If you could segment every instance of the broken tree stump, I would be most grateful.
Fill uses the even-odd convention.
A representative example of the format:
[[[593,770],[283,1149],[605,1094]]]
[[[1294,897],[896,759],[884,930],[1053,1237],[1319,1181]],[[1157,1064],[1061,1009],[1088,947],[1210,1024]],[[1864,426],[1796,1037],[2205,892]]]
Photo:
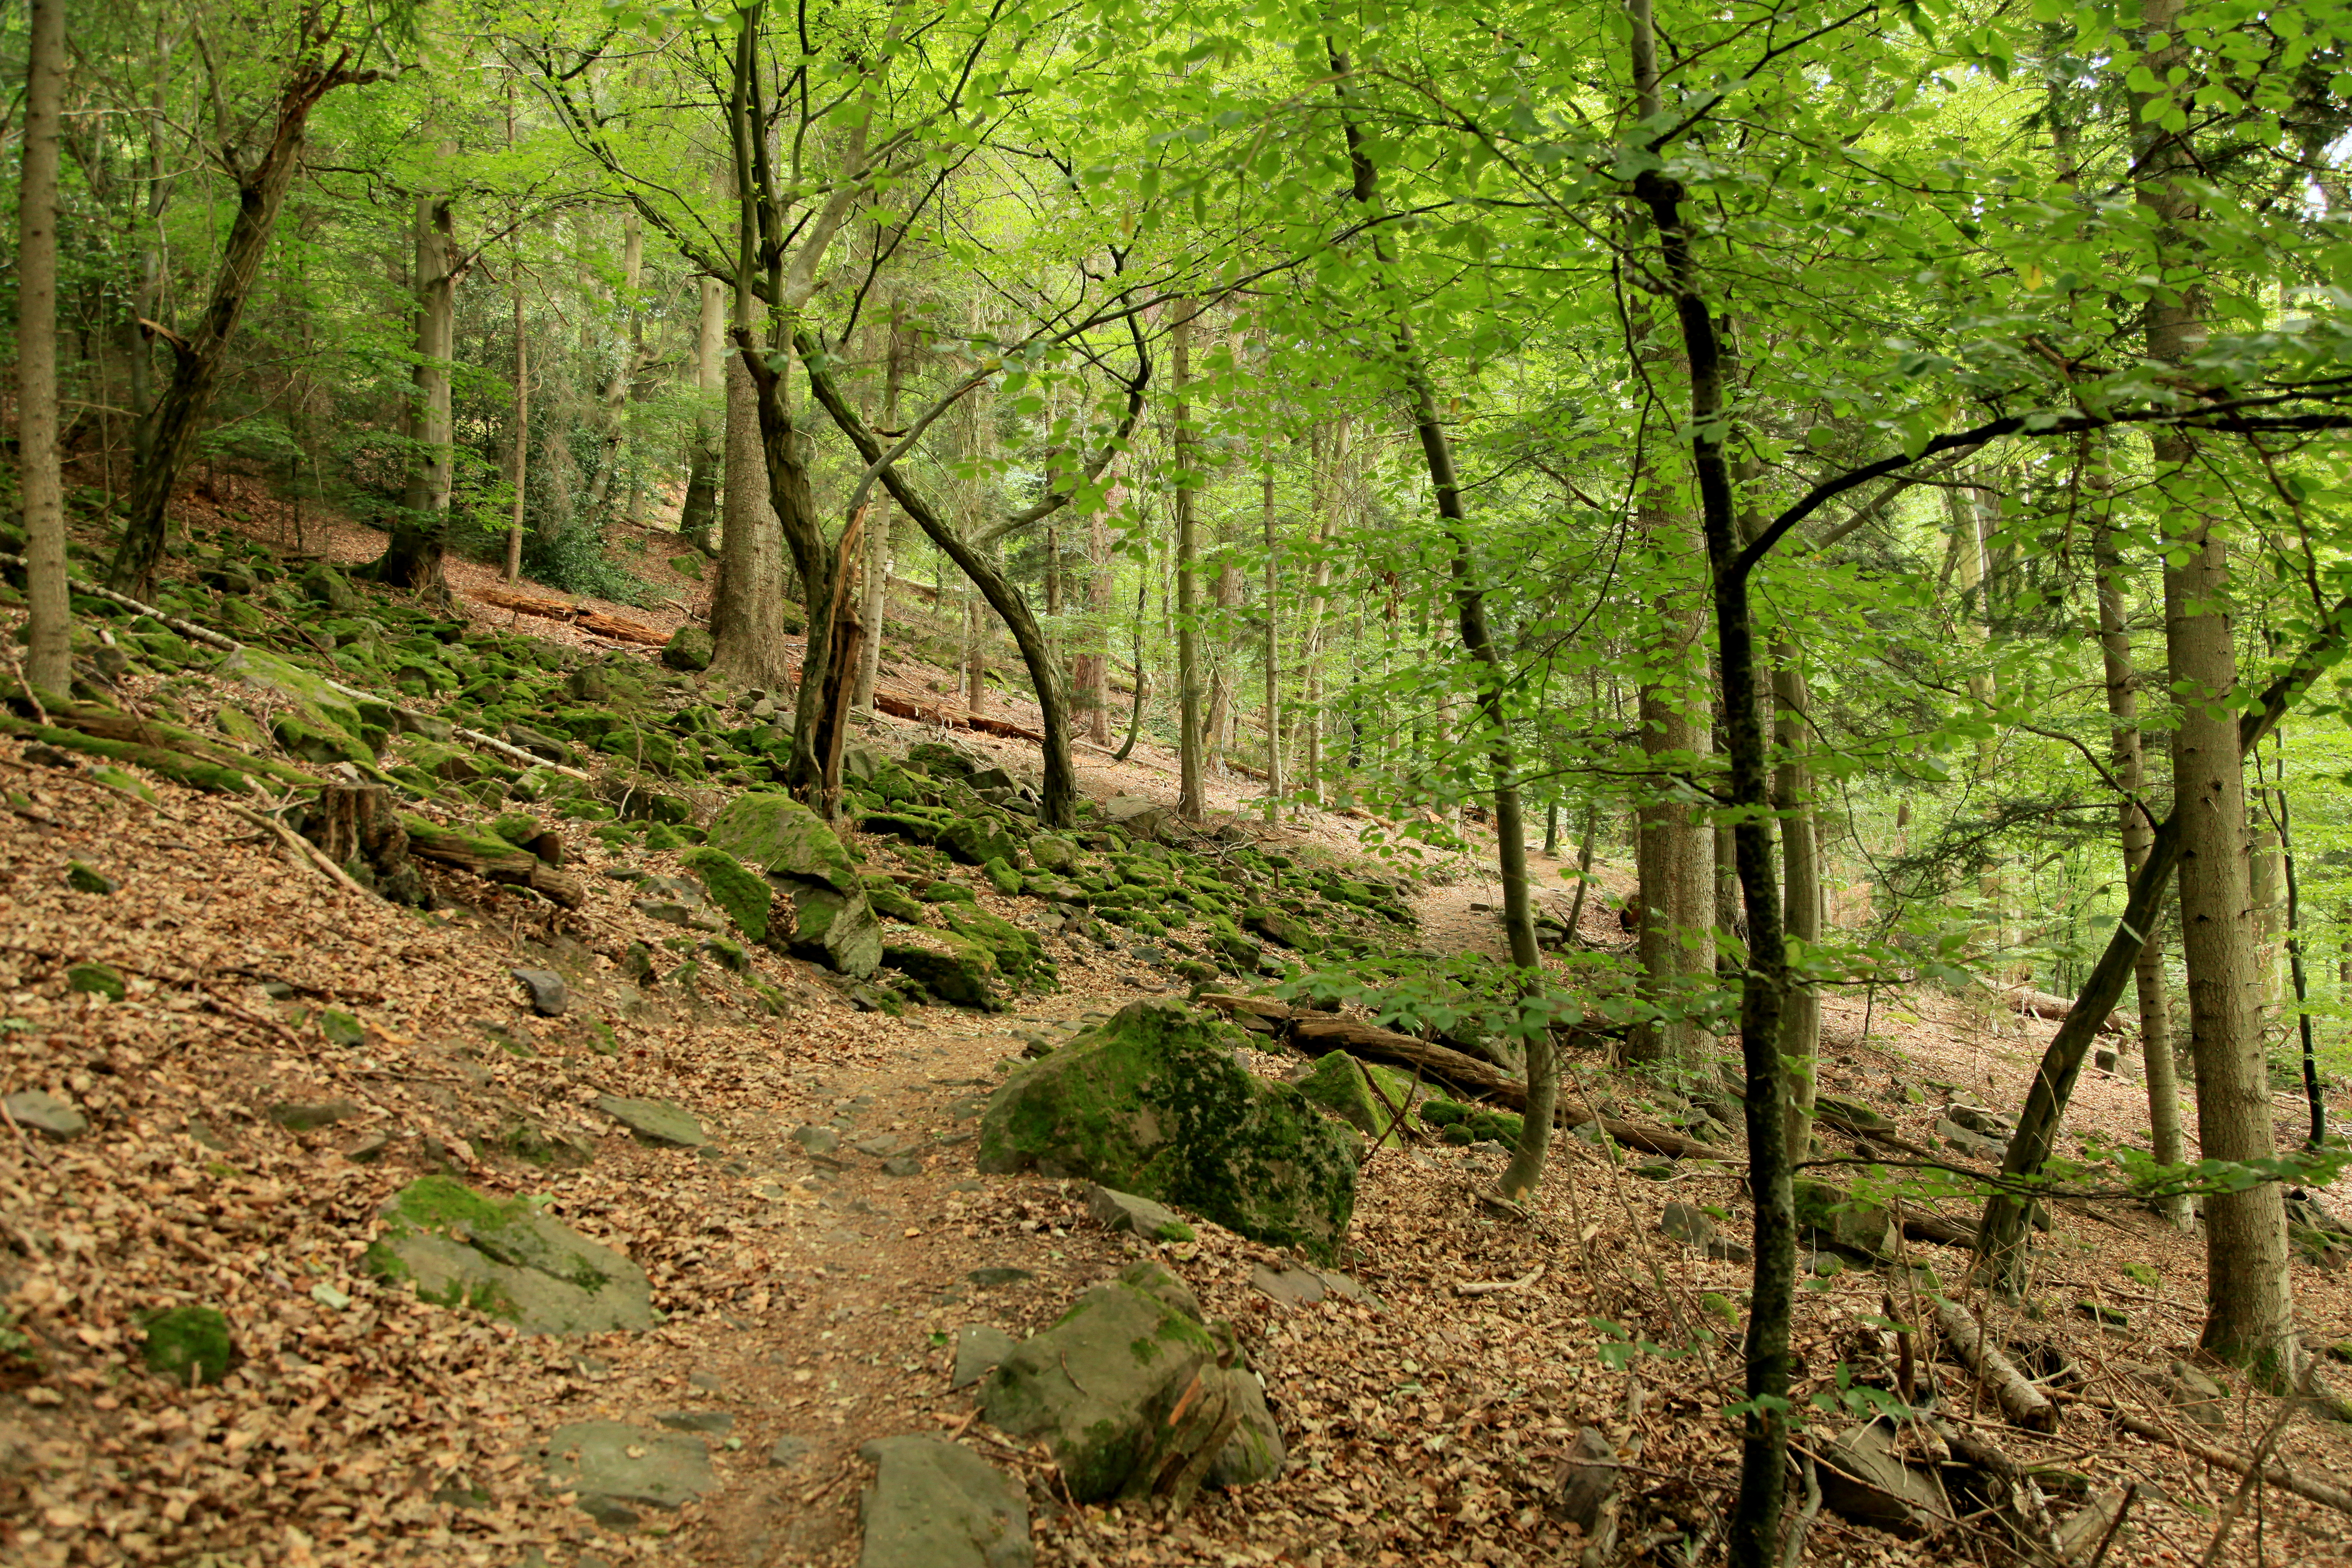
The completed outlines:
[[[302,835],[330,860],[355,880],[390,901],[413,907],[425,907],[428,895],[410,852],[410,839],[388,786],[373,784],[330,784],[321,787],[318,800],[307,814]]]

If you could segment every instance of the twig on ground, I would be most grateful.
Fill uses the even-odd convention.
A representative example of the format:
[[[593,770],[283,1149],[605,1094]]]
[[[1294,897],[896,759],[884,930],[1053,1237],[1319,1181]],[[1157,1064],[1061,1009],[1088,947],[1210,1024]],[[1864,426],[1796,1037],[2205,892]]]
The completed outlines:
[[[1479,1296],[1497,1294],[1521,1289],[1535,1283],[1546,1271],[1548,1264],[1538,1262],[1529,1273],[1516,1279],[1496,1281],[1460,1281],[1455,1284],[1456,1293],[1463,1296]]]
[[[227,806],[233,815],[274,835],[289,848],[331,880],[352,893],[364,897],[372,896],[345,872],[327,858],[323,853],[280,821],[232,804]]]

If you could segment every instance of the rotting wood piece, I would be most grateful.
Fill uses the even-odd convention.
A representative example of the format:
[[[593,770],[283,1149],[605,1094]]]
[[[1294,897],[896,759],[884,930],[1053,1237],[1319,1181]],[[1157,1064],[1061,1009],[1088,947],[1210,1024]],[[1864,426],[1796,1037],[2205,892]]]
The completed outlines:
[[[584,882],[568,871],[547,864],[535,855],[496,839],[486,838],[446,828],[413,815],[401,814],[397,820],[408,837],[408,851],[415,857],[462,869],[489,881],[510,885],[528,886],[565,909],[577,909],[586,900]]]
[[[2060,1393],[2059,1399],[2098,1409],[2137,1435],[2168,1446],[2242,1477],[2254,1468],[2253,1462],[2242,1453],[2199,1439],[2138,1415],[2113,1399],[2095,1394]],[[2315,1479],[2273,1460],[2261,1466],[2263,1480],[2305,1499],[2352,1516],[2352,1490]]]
[[[1302,1052],[1318,1058],[1337,1051],[1412,1068],[1449,1083],[1461,1091],[1524,1112],[1527,1103],[1527,1084],[1464,1052],[1330,1015],[1291,1013],[1286,1021],[1286,1038]],[[1581,1101],[1565,1096],[1557,1103],[1558,1119],[1570,1124],[1597,1121],[1616,1142],[1640,1151],[1666,1156],[1735,1163],[1733,1154],[1670,1130],[1601,1114]]]
[[[1043,733],[1005,721],[982,715],[961,714],[877,689],[874,695],[874,707],[893,717],[910,719],[948,729],[964,729],[1009,739],[1017,739],[1043,744]]]
[[[2073,1006],[2073,1000],[2026,987],[2008,987],[2001,992],[2009,1005],[2020,1014],[2054,1022],[2063,1021]],[[2097,1034],[2118,1035],[2125,1032],[2125,1024],[2119,1014],[2111,1011],[2096,1026]]]
[[[366,883],[388,901],[420,907],[426,901],[425,889],[410,853],[410,839],[390,790],[382,784],[331,784],[324,785],[305,826],[305,836],[332,863]]]
[[[2006,1417],[2022,1428],[2045,1433],[2055,1432],[2061,1416],[2058,1408],[2011,1363],[1966,1308],[1949,1300],[1937,1300],[1932,1310],[1947,1344],[1991,1389]]]

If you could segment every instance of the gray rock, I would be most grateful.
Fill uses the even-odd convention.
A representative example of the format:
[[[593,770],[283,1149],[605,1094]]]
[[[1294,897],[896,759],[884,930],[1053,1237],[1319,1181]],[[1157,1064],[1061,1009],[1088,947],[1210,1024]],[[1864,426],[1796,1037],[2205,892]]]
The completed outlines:
[[[971,1324],[960,1330],[956,1344],[954,1365],[950,1386],[956,1390],[975,1384],[1010,1356],[1016,1347],[1016,1342],[1003,1330],[988,1324]]]
[[[643,1142],[664,1147],[699,1148],[712,1142],[697,1121],[682,1109],[668,1101],[606,1096],[598,1096],[594,1106],[629,1129]]]
[[[985,1267],[969,1271],[967,1279],[974,1286],[986,1289],[1028,1282],[1035,1278],[1034,1271],[1013,1267]]]
[[[1979,1134],[1948,1118],[1941,1118],[1935,1123],[1935,1132],[1949,1147],[1972,1158],[1990,1163],[1999,1163],[2006,1153],[2006,1142]]]
[[[572,1424],[556,1429],[541,1450],[550,1490],[578,1492],[580,1506],[601,1521],[625,1526],[636,1521],[628,1504],[671,1510],[716,1487],[705,1444],[698,1436],[672,1434],[610,1420]],[[599,1501],[622,1505],[616,1509],[593,1506]]]
[[[347,1099],[316,1102],[281,1102],[272,1106],[268,1112],[271,1120],[289,1131],[299,1132],[316,1130],[362,1114],[362,1108]]]
[[[1097,1184],[1090,1186],[1087,1197],[1088,1215],[1112,1231],[1128,1231],[1150,1240],[1189,1240],[1194,1237],[1192,1227],[1172,1210],[1154,1201],[1114,1190]]]
[[[495,1200],[445,1176],[427,1176],[402,1190],[383,1208],[381,1236],[366,1251],[362,1265],[381,1279],[411,1284],[421,1300],[446,1306],[466,1307],[512,1321],[525,1332],[562,1334],[646,1330],[654,1325],[647,1277],[635,1264],[519,1200]]]
[[[1677,1202],[1665,1205],[1659,1226],[1665,1236],[1689,1246],[1703,1248],[1717,1238],[1719,1234],[1711,1217],[1692,1205]]]
[[[851,1145],[858,1152],[877,1159],[885,1159],[906,1153],[916,1146],[914,1140],[899,1133],[886,1133],[870,1136],[857,1141]]]
[[[1817,1468],[1825,1505],[1847,1519],[1905,1534],[1920,1534],[1930,1529],[1941,1512],[1941,1499],[1932,1481],[1906,1466],[1895,1454],[1887,1430],[1874,1425],[1847,1429],[1831,1441],[1822,1456],[1828,1462]]]
[[[789,1434],[777,1439],[769,1451],[768,1463],[772,1468],[789,1468],[798,1464],[811,1453],[812,1446],[807,1439]]]
[[[1945,1108],[1944,1118],[1968,1131],[2006,1142],[2013,1134],[2014,1127],[2011,1120],[1998,1112],[1978,1106],[1956,1102]]]
[[[1251,1280],[1252,1287],[1272,1299],[1295,1306],[1315,1305],[1325,1300],[1328,1290],[1322,1279],[1315,1271],[1302,1268],[1271,1269],[1261,1263],[1253,1267]]]
[[[907,1177],[920,1174],[924,1169],[921,1161],[910,1155],[900,1155],[884,1161],[881,1169],[885,1174],[895,1177]]]
[[[1276,1474],[1283,1462],[1283,1444],[1255,1377],[1231,1366],[1235,1358],[1228,1330],[1203,1325],[1190,1289],[1156,1264],[1145,1262],[1086,1292],[1056,1324],[1017,1347],[985,1384],[981,1405],[984,1419],[1012,1436],[1047,1441],[1073,1499],[1080,1503],[1118,1496],[1139,1477],[1165,1475],[1200,1455],[1229,1415],[1239,1421],[1207,1468],[1208,1485],[1236,1486]]]
[[[967,1448],[940,1437],[911,1436],[874,1440],[860,1447],[859,1454],[877,1464],[876,1480],[860,1503],[863,1538],[858,1568],[1027,1568],[1034,1563],[1025,1489]]]
[[[568,988],[562,975],[551,970],[530,968],[510,969],[510,974],[528,989],[534,1012],[541,1016],[553,1017],[561,1016],[567,1011],[569,1001]]]
[[[1883,1205],[1854,1202],[1844,1189],[1825,1182],[1801,1178],[1795,1184],[1796,1216],[1801,1238],[1810,1238],[1816,1247],[1874,1260],[1891,1255],[1895,1248],[1896,1236],[1892,1213]]]
[[[732,1412],[700,1410],[697,1411],[677,1411],[656,1414],[655,1420],[662,1426],[678,1431],[722,1436],[731,1430],[736,1418]]]
[[[60,1142],[77,1139],[88,1131],[89,1121],[70,1102],[41,1090],[26,1090],[6,1096],[0,1103],[5,1105],[9,1115],[18,1126]]]
[[[352,1163],[361,1164],[373,1164],[380,1161],[390,1146],[391,1135],[388,1131],[378,1129],[366,1133],[342,1150],[343,1158]]]
[[[840,1147],[840,1134],[835,1128],[812,1125],[803,1125],[793,1130],[789,1136],[810,1154],[831,1154]]]

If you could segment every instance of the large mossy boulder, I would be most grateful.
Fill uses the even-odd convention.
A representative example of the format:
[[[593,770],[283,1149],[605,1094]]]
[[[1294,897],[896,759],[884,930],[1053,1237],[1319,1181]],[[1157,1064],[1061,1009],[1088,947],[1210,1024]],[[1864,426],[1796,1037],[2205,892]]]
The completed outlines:
[[[1016,871],[1024,865],[1022,841],[1010,828],[992,818],[979,814],[957,816],[938,832],[936,844],[961,863],[981,866],[1000,858]]]
[[[1050,987],[1055,972],[1039,936],[971,903],[945,900],[940,905],[941,920],[953,931],[989,949],[996,969],[1020,992]]]
[[[953,932],[925,929],[890,931],[881,941],[881,963],[915,979],[942,1002],[992,1011],[1002,1010],[1001,975],[992,952],[980,942]]]
[[[1401,1115],[1410,1126],[1414,1086],[1411,1079],[1389,1069],[1358,1061],[1343,1052],[1332,1052],[1319,1058],[1297,1086],[1307,1099],[1339,1117],[1368,1137],[1392,1147],[1401,1147],[1403,1140],[1396,1125]]]
[[[226,655],[213,668],[214,676],[248,690],[268,693],[295,701],[357,740],[363,722],[353,700],[335,690],[324,677],[280,658],[247,646]]]
[[[692,672],[708,670],[714,656],[713,639],[708,629],[688,624],[680,627],[671,637],[664,648],[661,657],[662,664],[672,669]]]
[[[383,1230],[363,1257],[364,1267],[383,1279],[411,1282],[420,1299],[446,1306],[468,1308],[511,1321],[527,1333],[563,1334],[645,1330],[654,1326],[647,1276],[629,1259],[563,1226],[521,1200],[491,1198],[447,1177],[427,1176],[399,1191],[382,1210]]]
[[[788,795],[774,792],[753,792],[739,795],[720,809],[709,826],[707,843],[766,873],[821,881],[845,893],[858,890],[860,883],[855,864],[838,838],[816,813]]]
[[[1081,1176],[1200,1215],[1255,1239],[1330,1260],[1351,1215],[1357,1163],[1350,1140],[1293,1086],[1262,1081],[1234,1059],[1231,1026],[1166,1002],[1132,1003],[1106,1023],[1012,1077],[992,1097],[980,1135],[979,1165],[987,1173],[1035,1169],[1049,1175]]]
[[[845,892],[825,884],[801,879],[771,879],[788,895],[793,912],[792,951],[858,980],[872,977],[884,959],[882,928],[864,890]]]
[[[989,1376],[982,1389],[982,1413],[991,1425],[1016,1437],[1047,1441],[1073,1500],[1085,1503],[1173,1492],[1180,1507],[1192,1485],[1239,1486],[1278,1473],[1285,1456],[1282,1439],[1255,1379],[1234,1362],[1230,1330],[1203,1322],[1193,1292],[1157,1263],[1146,1261],[1085,1292],[1055,1325],[1018,1346]],[[1231,1435],[1213,1456],[1207,1447],[1231,1416]]]

